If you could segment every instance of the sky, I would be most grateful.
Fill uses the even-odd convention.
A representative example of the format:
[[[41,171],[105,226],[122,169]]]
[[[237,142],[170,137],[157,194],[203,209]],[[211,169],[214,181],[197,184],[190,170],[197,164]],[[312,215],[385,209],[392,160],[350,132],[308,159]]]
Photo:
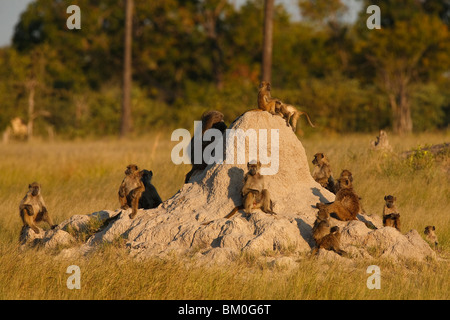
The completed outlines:
[[[14,30],[14,28],[18,21],[21,13],[25,10],[28,4],[34,0],[0,0],[0,47],[6,46],[11,44],[12,37]],[[276,3],[283,3],[291,14],[293,19],[296,20],[300,19],[300,13],[297,4],[298,0],[275,0]],[[350,3],[352,9],[348,15],[348,20],[351,21],[355,18],[359,7],[355,0],[342,0],[346,3]],[[237,5],[243,4],[246,0],[229,0]]]
[[[2,47],[11,44],[11,41],[14,30],[15,25],[19,20],[20,14],[25,10],[27,6],[33,0],[0,0],[0,47]]]

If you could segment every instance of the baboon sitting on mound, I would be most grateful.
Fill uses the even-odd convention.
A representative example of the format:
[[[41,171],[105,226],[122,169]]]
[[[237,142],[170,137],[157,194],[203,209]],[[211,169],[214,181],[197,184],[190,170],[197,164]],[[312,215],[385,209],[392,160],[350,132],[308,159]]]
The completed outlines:
[[[162,201],[156,189],[151,182],[153,176],[153,172],[143,169],[140,173],[142,182],[143,182],[145,189],[141,196],[139,200],[139,208],[146,209],[152,209],[158,207],[162,202]]]
[[[338,226],[331,227],[330,225],[329,216],[326,210],[320,209],[312,230],[313,234],[313,238],[316,243],[316,247],[313,249],[312,254],[313,255],[317,253],[319,249],[331,250],[341,255],[347,254],[346,252],[340,249],[340,231]]]
[[[391,195],[388,195],[384,197],[385,203],[383,210],[383,226],[387,226],[396,228],[399,231],[401,231],[400,216],[394,202],[396,201],[396,197]]]
[[[133,164],[129,164],[125,172],[125,176],[119,188],[118,192],[121,209],[125,209],[132,208],[132,213],[130,214],[130,218],[134,218],[137,212],[139,205],[139,201],[141,197],[143,192],[145,191],[145,187],[142,181],[142,175],[137,165]]]
[[[334,179],[332,175],[331,167],[329,163],[328,158],[322,153],[316,153],[312,162],[315,167],[314,167],[312,175],[315,181],[319,183],[323,187],[331,192],[335,193],[336,184]]]
[[[258,108],[261,110],[266,111],[272,114],[275,114],[275,106],[278,101],[279,103],[279,100],[271,97],[271,85],[269,82],[263,81],[260,84],[258,94]]]
[[[353,220],[357,220],[356,216],[360,212],[361,208],[358,195],[354,192],[351,180],[346,175],[338,180],[341,189],[337,193],[334,202],[325,204],[317,203],[316,206],[319,210],[323,210],[331,216],[344,221]]]
[[[48,212],[41,193],[41,186],[38,182],[34,182],[29,184],[27,193],[20,203],[19,208],[21,218],[23,222],[22,232],[26,227],[30,227],[34,232],[38,234],[39,230],[35,223],[42,221],[47,222],[52,229],[56,227],[53,222]]]
[[[207,130],[212,129],[217,129],[223,134],[227,128],[227,126],[223,120],[224,116],[221,112],[213,110],[206,112],[202,115],[202,136]],[[210,141],[203,141],[203,137],[202,140],[202,145],[201,150],[202,158],[202,162],[198,164],[194,163],[194,136],[191,140],[189,147],[189,155],[192,165],[191,170],[186,174],[185,179],[185,183],[188,183],[192,175],[197,172],[204,170],[207,166],[207,164],[203,158],[203,152],[207,146],[214,142],[214,140]]]
[[[273,211],[273,204],[270,198],[269,191],[265,187],[264,180],[264,176],[261,175],[259,171],[262,163],[253,161],[247,163],[248,172],[245,174],[243,183],[244,183],[241,193],[243,200],[243,205],[235,207],[225,218],[229,218],[233,216],[238,210],[243,209],[248,216],[252,213],[253,209],[261,209],[264,213],[275,214]]]
[[[320,209],[317,216],[312,229],[313,238],[317,244],[325,235],[326,235],[330,233],[331,226],[330,225],[329,218],[329,214],[325,211],[327,210]]]

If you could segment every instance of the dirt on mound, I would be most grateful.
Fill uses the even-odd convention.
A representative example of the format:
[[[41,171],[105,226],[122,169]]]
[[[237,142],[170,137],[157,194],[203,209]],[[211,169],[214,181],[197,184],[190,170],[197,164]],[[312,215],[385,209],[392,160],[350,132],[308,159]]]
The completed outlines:
[[[308,159],[301,142],[282,118],[265,112],[247,112],[232,123],[230,129],[254,130],[259,138],[268,128],[267,143],[272,163],[262,167],[275,169],[276,174],[265,176],[265,184],[271,195],[277,215],[271,216],[257,209],[248,219],[242,209],[230,219],[223,218],[235,207],[242,204],[240,192],[249,159],[249,145],[245,144],[246,159],[240,164],[211,164],[201,173],[196,175],[173,196],[157,208],[149,210],[140,210],[134,219],[129,218],[129,210],[103,211],[84,216],[75,216],[59,225],[56,229],[38,234],[28,231],[21,235],[23,243],[31,243],[54,248],[59,242],[70,247],[61,251],[61,256],[70,256],[91,251],[103,242],[113,242],[123,237],[132,255],[143,258],[173,254],[194,254],[203,259],[220,263],[230,260],[244,252],[260,255],[275,252],[280,258],[297,257],[303,253],[309,253],[315,244],[312,238],[312,226],[317,215],[316,202],[332,202],[335,196],[313,180],[308,165]],[[333,224],[340,226],[342,233],[342,249],[349,253],[350,258],[380,256],[394,258],[411,258],[421,260],[429,256],[434,256],[434,252],[414,229],[405,235],[393,228],[383,227],[379,217],[360,214],[357,221],[344,222],[331,219]],[[90,234],[85,230],[93,230],[92,226],[104,224],[101,228],[88,237],[85,243],[79,246],[79,233]],[[322,248],[317,255],[341,259],[335,252],[325,252]],[[237,154],[244,146],[239,144],[231,149]],[[377,230],[369,229],[367,225],[376,226]]]

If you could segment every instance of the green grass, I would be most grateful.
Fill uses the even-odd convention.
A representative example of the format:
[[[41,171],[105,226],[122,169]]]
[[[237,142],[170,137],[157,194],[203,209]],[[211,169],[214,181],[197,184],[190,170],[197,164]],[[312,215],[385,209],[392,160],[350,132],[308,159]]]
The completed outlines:
[[[133,140],[108,139],[93,141],[19,143],[0,146],[0,199],[2,206],[0,221],[0,299],[450,299],[449,265],[445,258],[450,257],[450,221],[448,209],[450,205],[450,163],[448,159],[435,160],[418,153],[414,163],[389,155],[380,155],[369,150],[369,143],[376,135],[319,136],[299,137],[305,148],[310,166],[314,153],[323,151],[329,158],[335,176],[344,168],[353,172],[355,190],[362,198],[362,204],[367,213],[381,216],[384,194],[397,195],[397,206],[402,216],[403,232],[416,228],[422,236],[425,225],[435,225],[444,260],[435,261],[394,263],[386,260],[354,261],[347,265],[298,257],[298,265],[292,268],[272,267],[261,261],[272,257],[239,257],[229,265],[197,266],[194,259],[173,257],[140,261],[132,258],[121,241],[105,245],[98,251],[84,258],[64,259],[39,249],[19,250],[18,239],[21,223],[18,210],[19,202],[26,193],[28,184],[36,180],[42,184],[42,193],[56,224],[76,214],[86,214],[101,210],[118,208],[117,191],[127,164],[134,163],[154,172],[153,182],[164,201],[181,189],[189,165],[176,166],[170,160],[171,149],[177,143],[170,141],[170,131]],[[400,137],[390,136],[390,141],[396,153],[425,145],[450,141],[449,132],[440,132]],[[367,277],[366,270],[371,263],[381,267],[381,290],[369,290],[366,286]],[[81,267],[81,290],[69,290],[66,286],[67,277],[66,270],[72,263]]]

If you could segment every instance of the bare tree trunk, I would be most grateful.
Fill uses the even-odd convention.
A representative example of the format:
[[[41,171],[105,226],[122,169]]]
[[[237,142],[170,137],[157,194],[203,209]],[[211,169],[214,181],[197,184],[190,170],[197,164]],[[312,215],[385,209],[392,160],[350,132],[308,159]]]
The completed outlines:
[[[272,54],[273,40],[272,41],[273,33],[273,26],[274,4],[274,0],[265,0],[264,26],[263,42],[262,73],[262,78],[261,80],[270,82],[271,80]]]
[[[34,100],[35,94],[35,84],[33,80],[28,84],[29,93],[28,100],[28,113],[27,134],[27,139],[30,140],[33,138],[33,129],[35,114],[35,110],[34,112],[35,106],[35,98]]]
[[[125,0],[125,25],[124,48],[124,56],[123,79],[123,92],[122,111],[121,120],[120,137],[125,137],[131,130],[132,125],[131,112],[131,86],[132,76],[131,63],[132,29],[132,25],[133,7],[134,5],[133,0]]]
[[[398,92],[393,92],[389,93],[389,99],[392,111],[393,119],[393,129],[394,133],[401,135],[411,133],[413,128],[413,125],[411,115],[410,104],[408,96],[406,90],[405,85],[400,85]]]

